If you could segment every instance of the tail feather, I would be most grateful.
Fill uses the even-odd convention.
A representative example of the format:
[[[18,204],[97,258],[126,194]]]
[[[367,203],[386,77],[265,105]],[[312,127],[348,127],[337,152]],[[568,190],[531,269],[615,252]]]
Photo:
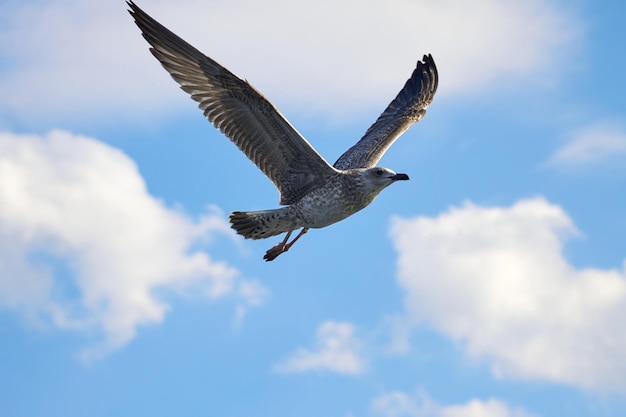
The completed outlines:
[[[241,212],[237,211],[232,213],[229,218],[232,227],[238,234],[242,235],[247,239],[262,239],[277,235],[297,228],[295,221],[289,218],[288,207],[270,210],[247,212]]]

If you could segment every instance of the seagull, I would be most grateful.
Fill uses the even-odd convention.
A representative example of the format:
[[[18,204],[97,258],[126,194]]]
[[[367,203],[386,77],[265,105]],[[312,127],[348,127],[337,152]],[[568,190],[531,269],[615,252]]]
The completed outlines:
[[[150,51],[182,89],[195,100],[207,119],[242,151],[275,185],[280,193],[280,208],[260,211],[234,211],[229,218],[232,228],[246,239],[263,239],[286,233],[285,239],[265,253],[264,260],[271,261],[291,248],[293,244],[312,228],[322,228],[342,220],[368,206],[383,189],[395,182],[409,179],[408,175],[376,165],[386,151],[401,134],[424,117],[427,108],[432,101],[438,85],[438,74],[432,55],[424,55],[400,92],[358,142],[345,153],[331,166],[282,115],[273,104],[246,81],[240,78],[160,24],[131,1],[127,1],[130,13],[150,46]],[[301,230],[290,243],[292,232]]]

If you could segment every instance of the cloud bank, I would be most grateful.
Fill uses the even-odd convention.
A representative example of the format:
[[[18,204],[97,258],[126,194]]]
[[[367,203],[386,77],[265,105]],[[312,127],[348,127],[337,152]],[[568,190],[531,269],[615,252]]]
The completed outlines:
[[[539,0],[516,2],[446,0],[438,2],[392,0],[382,3],[320,1],[294,4],[283,0],[227,2],[221,3],[192,0],[165,2],[144,0],[139,5],[176,33],[250,82],[276,103],[332,118],[357,114],[364,109],[381,110],[408,78],[417,60],[425,53],[433,53],[441,74],[440,95],[498,91],[505,87],[523,85],[525,90],[559,77],[563,62],[573,55],[583,28],[574,11],[557,1]],[[155,115],[178,106],[193,107],[149,53],[123,2],[66,0],[33,4],[12,2],[0,5],[0,14],[6,17],[7,24],[0,29],[0,60],[11,64],[0,73],[0,90],[4,91],[0,111],[9,121],[19,120],[30,126],[37,123],[47,126],[51,120],[79,123],[80,119],[105,122],[111,117],[136,119]]]
[[[87,354],[96,356],[123,345],[133,338],[139,325],[160,322],[169,307],[162,297],[167,291],[184,292],[190,290],[209,298],[216,298],[232,292],[238,271],[225,263],[213,260],[208,254],[192,247],[216,232],[228,232],[228,227],[217,213],[209,213],[196,220],[169,208],[149,194],[134,162],[122,152],[96,140],[62,131],[54,131],[44,136],[0,133],[0,307],[18,310],[31,320],[66,328],[102,333],[104,341]],[[259,285],[244,285],[245,292],[240,296],[255,305]]]
[[[623,359],[626,343],[626,274],[624,270],[574,267],[563,255],[563,240],[577,232],[571,220],[561,208],[541,198],[520,201],[509,207],[483,207],[470,203],[451,209],[435,218],[421,217],[410,219],[394,218],[390,233],[398,253],[398,281],[405,294],[406,317],[415,325],[426,323],[459,343],[468,356],[488,361],[495,376],[502,377],[548,380],[594,390],[623,391],[626,386],[626,363]]]

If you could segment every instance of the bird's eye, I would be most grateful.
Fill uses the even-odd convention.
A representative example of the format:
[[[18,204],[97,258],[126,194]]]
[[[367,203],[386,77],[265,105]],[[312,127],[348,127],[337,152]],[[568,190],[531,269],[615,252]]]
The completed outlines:
[[[381,169],[377,169],[376,171],[376,175],[378,176],[382,176],[384,171]]]

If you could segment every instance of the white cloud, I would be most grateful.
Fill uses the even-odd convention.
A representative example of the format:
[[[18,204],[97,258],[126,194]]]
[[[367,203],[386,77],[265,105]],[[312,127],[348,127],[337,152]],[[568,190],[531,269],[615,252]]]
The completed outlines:
[[[383,394],[373,399],[370,408],[375,415],[381,415],[384,417],[424,417],[435,415],[436,406],[431,402],[429,398],[421,394],[419,399],[414,399],[405,392],[395,391]]]
[[[626,131],[614,123],[602,122],[581,129],[573,133],[565,145],[555,152],[555,153],[549,160],[547,164],[565,167],[572,167],[576,166],[597,164],[618,156],[626,154]]]
[[[356,330],[352,324],[344,322],[325,321],[317,329],[315,348],[311,349],[299,348],[293,356],[278,364],[274,368],[276,372],[287,373],[304,372],[314,370],[324,370],[346,374],[357,374],[363,372],[365,368],[365,364],[361,354],[361,343],[354,334]]]
[[[469,203],[459,208],[453,208],[435,218],[393,219],[391,233],[398,255],[398,280],[406,295],[405,304],[408,318],[415,325],[426,323],[461,344],[468,356],[489,360],[495,376],[540,379],[598,390],[623,390],[626,385],[626,363],[623,359],[626,343],[626,277],[624,270],[573,267],[563,256],[562,243],[565,237],[577,233],[574,224],[562,209],[540,198],[521,201],[510,207],[482,207]]]
[[[240,328],[250,308],[258,307],[264,303],[270,295],[270,291],[259,282],[255,280],[242,280],[238,283],[237,292],[241,300],[236,309],[233,323],[236,328]]]
[[[438,2],[394,0],[380,3],[349,1],[335,2],[328,0],[295,4],[284,0],[227,2],[220,3],[192,0],[165,2],[145,0],[139,5],[175,32],[252,83],[269,97],[279,103],[333,117],[367,109],[381,110],[400,88],[423,53],[433,53],[441,72],[440,94],[500,90],[505,84],[529,87],[553,78],[564,59],[572,54],[582,27],[569,5],[550,0],[516,2],[447,0]],[[0,5],[0,12],[10,23],[0,29],[0,59],[7,63],[0,74],[0,88],[3,92],[0,114],[30,124],[54,121],[109,120],[111,116],[134,119],[183,104],[187,110],[193,107],[149,53],[123,2],[66,0],[62,2],[16,2]]]
[[[201,239],[216,232],[228,233],[228,226],[217,213],[208,213],[197,221],[169,208],[149,194],[134,162],[120,151],[96,140],[61,131],[54,131],[43,137],[0,133],[0,306],[19,310],[31,318],[60,327],[102,332],[105,340],[86,354],[96,356],[123,345],[134,337],[138,325],[161,322],[168,306],[161,296],[167,291],[185,292],[192,289],[206,298],[217,298],[232,291],[238,271],[225,263],[212,260],[208,254],[191,248]],[[241,295],[244,300],[256,291]]]
[[[425,393],[419,393],[416,395],[410,395],[401,391],[395,391],[380,395],[373,400],[371,404],[371,409],[374,414],[386,417],[529,417],[532,415],[522,409],[510,407],[505,403],[497,399],[491,399],[485,400],[473,399],[464,404],[443,406],[435,403]]]
[[[439,414],[440,417],[528,417],[531,415],[522,409],[512,409],[500,400],[491,399],[486,401],[483,401],[474,399],[467,403],[462,405],[454,405],[443,408]]]

